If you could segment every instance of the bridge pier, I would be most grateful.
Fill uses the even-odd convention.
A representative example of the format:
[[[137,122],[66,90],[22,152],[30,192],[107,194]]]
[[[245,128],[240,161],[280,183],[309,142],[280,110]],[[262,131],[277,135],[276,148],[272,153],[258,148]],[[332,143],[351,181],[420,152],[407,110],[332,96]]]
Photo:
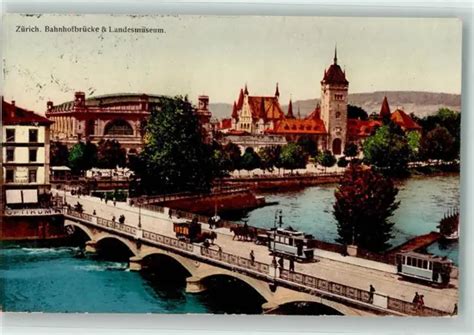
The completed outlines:
[[[129,267],[130,271],[138,271],[142,270],[142,258],[140,257],[134,256],[129,259]]]
[[[206,290],[205,286],[202,282],[201,277],[193,276],[186,278],[186,290],[184,290],[188,293],[200,293]]]
[[[85,243],[85,253],[89,255],[93,254],[97,254],[97,245],[96,241],[90,240]]]
[[[279,306],[278,304],[271,302],[267,302],[261,305],[263,314],[266,314],[278,308]]]

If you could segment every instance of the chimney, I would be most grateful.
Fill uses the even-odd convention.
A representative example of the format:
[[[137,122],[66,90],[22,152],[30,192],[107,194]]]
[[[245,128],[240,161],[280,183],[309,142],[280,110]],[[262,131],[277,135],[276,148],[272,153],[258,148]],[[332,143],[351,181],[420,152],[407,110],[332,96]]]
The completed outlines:
[[[11,103],[12,106],[15,106],[15,100],[12,100]]]
[[[11,103],[10,114],[10,118],[14,119],[16,115],[16,111],[15,100],[12,100]]]
[[[48,112],[52,111],[53,106],[53,102],[51,101],[47,101],[47,110]]]

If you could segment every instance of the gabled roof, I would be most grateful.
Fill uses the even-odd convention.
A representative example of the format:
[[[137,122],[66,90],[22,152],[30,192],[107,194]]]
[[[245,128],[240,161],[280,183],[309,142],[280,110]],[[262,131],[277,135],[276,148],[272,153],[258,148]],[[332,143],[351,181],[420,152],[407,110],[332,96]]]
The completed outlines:
[[[250,96],[249,95],[248,100],[250,109],[253,119],[258,119],[264,116],[265,121],[275,120],[279,120],[284,118],[284,114],[278,101],[277,97]]]
[[[370,136],[375,129],[376,128],[382,125],[382,122],[378,120],[365,120],[353,119],[349,118],[347,121],[347,133],[349,137],[366,137]]]
[[[224,118],[226,119],[222,119],[219,125],[219,129],[228,129],[232,127],[232,120],[228,118]]]
[[[396,109],[391,115],[391,120],[395,123],[399,125],[402,129],[409,130],[421,130],[422,128],[408,115],[402,110],[400,109]]]
[[[53,123],[52,121],[46,118],[31,111],[15,106],[15,104],[5,102],[2,97],[2,125],[25,125],[34,124],[49,125]]]
[[[305,119],[311,120],[312,119],[319,120],[320,118],[320,105],[318,104],[315,108],[310,114],[305,117]]]
[[[305,134],[309,135],[322,134],[327,134],[324,124],[322,120],[310,119],[284,119],[277,122],[273,130],[268,130],[265,132],[269,133],[285,135],[288,134]]]

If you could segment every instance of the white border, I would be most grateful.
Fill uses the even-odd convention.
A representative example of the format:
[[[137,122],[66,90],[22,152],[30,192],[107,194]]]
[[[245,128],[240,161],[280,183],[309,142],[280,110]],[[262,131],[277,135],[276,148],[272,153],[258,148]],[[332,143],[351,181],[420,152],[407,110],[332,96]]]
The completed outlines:
[[[77,0],[68,4],[59,0],[47,2],[28,0],[23,1],[3,1],[1,12],[58,13],[149,14],[183,14],[282,15],[416,17],[459,17],[463,22],[462,136],[461,154],[462,158],[461,179],[461,212],[462,228],[460,262],[461,275],[460,302],[460,317],[453,319],[375,317],[371,318],[333,317],[265,316],[180,315],[120,314],[15,314],[9,313],[0,315],[0,328],[4,334],[84,334],[190,334],[240,334],[244,333],[263,334],[325,333],[336,334],[383,334],[387,333],[424,334],[454,334],[474,332],[472,303],[474,299],[472,288],[473,278],[472,260],[474,239],[473,190],[474,125],[473,80],[473,0],[463,2],[441,1],[401,1],[377,0],[355,1],[267,1],[212,0],[206,1],[106,1]]]

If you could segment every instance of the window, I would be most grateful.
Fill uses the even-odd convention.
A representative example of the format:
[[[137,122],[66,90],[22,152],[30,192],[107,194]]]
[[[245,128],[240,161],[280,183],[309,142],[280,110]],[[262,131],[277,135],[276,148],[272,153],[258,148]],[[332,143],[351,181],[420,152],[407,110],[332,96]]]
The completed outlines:
[[[426,269],[428,268],[427,263],[427,262],[425,259],[423,262],[423,268]]]
[[[335,94],[334,98],[336,99],[334,100],[339,100],[339,101],[343,100],[343,97],[345,97],[341,94]]]
[[[412,261],[411,263],[412,260],[411,257],[407,257],[407,265],[411,266],[412,265]]]
[[[340,118],[341,114],[340,112],[336,112],[335,115],[336,118]]]
[[[29,149],[29,162],[36,162],[37,160],[37,149]]]
[[[432,262],[429,262],[428,264],[429,268],[428,266],[429,270],[432,270]]]
[[[7,169],[6,172],[6,181],[7,183],[11,183],[14,182],[14,170],[12,169]]]
[[[38,130],[36,129],[30,129],[29,132],[29,142],[34,142],[34,143],[38,142]]]
[[[7,162],[11,162],[14,161],[15,157],[14,156],[14,152],[15,152],[14,148],[7,148],[6,151],[6,160]]]
[[[129,136],[133,135],[133,129],[130,124],[126,121],[122,119],[117,119],[112,121],[107,124],[104,130],[104,135],[124,135]]]
[[[15,129],[6,129],[6,142],[15,142]]]
[[[29,183],[36,183],[37,181],[37,173],[36,169],[30,169],[29,172],[29,176],[28,174],[29,178],[28,179]]]

